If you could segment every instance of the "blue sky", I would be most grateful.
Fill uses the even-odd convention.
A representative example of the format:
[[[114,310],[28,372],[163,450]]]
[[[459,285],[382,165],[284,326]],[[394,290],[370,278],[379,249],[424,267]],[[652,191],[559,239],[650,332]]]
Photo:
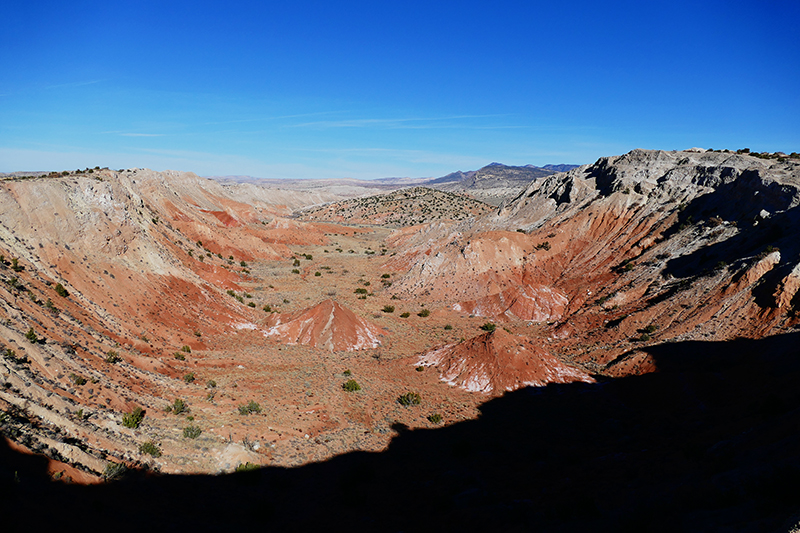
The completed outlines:
[[[585,163],[638,148],[679,149],[693,146],[800,152],[800,39],[797,32],[800,1],[720,2],[447,2],[304,1],[286,2],[123,2],[24,2],[9,0],[0,7],[0,171],[73,169],[98,166],[188,170],[203,175],[246,175],[275,178],[438,176],[457,170],[473,170],[493,161],[509,164]]]

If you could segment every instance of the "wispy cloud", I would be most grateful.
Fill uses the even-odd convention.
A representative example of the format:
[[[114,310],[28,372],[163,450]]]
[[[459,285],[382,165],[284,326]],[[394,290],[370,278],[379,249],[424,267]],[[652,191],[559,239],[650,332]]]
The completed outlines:
[[[162,137],[166,134],[143,133],[118,133],[118,135],[126,137]]]
[[[100,83],[107,80],[103,79],[95,80],[72,82],[68,83],[51,85],[46,87],[46,89],[64,88],[85,86]]]
[[[205,125],[221,125],[228,124],[247,123],[278,120],[309,117],[346,113],[349,111],[342,110],[340,111],[327,111],[285,115],[269,116],[255,117],[246,119],[242,119],[223,121],[204,122]]]

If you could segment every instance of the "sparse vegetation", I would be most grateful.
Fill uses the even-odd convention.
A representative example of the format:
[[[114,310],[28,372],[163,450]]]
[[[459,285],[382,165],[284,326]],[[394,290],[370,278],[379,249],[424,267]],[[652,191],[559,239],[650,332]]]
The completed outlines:
[[[240,415],[258,414],[262,411],[261,406],[255,401],[252,400],[246,404],[238,406],[238,411]]]
[[[177,398],[172,405],[166,407],[166,412],[170,412],[176,415],[185,414],[190,412],[188,405],[183,399]]]
[[[3,354],[5,358],[14,363],[19,364],[26,364],[30,362],[26,356],[18,357],[15,351],[9,348],[6,348]]]
[[[82,386],[86,384],[88,380],[84,377],[74,373],[70,373],[69,375],[69,379],[77,386]]]
[[[421,396],[417,393],[411,392],[407,392],[397,398],[397,402],[401,405],[405,407],[415,405],[419,405],[421,402]]]
[[[348,392],[355,392],[361,390],[361,388],[358,383],[354,380],[350,379],[342,385],[343,390],[347,391]]]
[[[122,478],[127,472],[128,468],[123,463],[109,462],[106,466],[103,473],[103,478],[108,481]]]
[[[162,454],[160,447],[152,441],[146,441],[140,445],[139,449],[140,453],[150,455],[156,458],[161,456]]]
[[[453,326],[449,324],[448,324],[444,326],[444,330],[446,330],[448,331],[453,329]]]
[[[115,364],[121,361],[122,360],[120,357],[118,352],[114,350],[109,350],[106,355],[105,362],[106,362],[110,364]]]
[[[186,345],[185,345],[181,347],[181,352],[187,353],[191,353],[191,349],[190,346]]]
[[[402,318],[406,318],[410,317],[410,312],[404,312],[399,315]]]
[[[395,311],[395,307],[391,305],[385,305],[382,310],[385,313],[392,313]]]
[[[484,331],[491,332],[495,330],[496,329],[496,325],[495,324],[490,322],[487,322],[480,326],[480,329]]]
[[[189,373],[184,376],[183,379],[187,384],[194,382],[196,378],[195,379],[195,375],[192,371],[192,373]]]
[[[428,317],[430,314],[430,310],[426,308],[427,309],[423,309],[418,313],[416,314],[420,317]]]
[[[139,427],[145,416],[145,411],[140,407],[135,407],[131,413],[124,414],[122,419],[122,423],[124,427],[135,429]]]
[[[199,427],[194,425],[191,425],[183,429],[183,436],[186,438],[195,439],[201,435],[202,431]]]
[[[40,341],[39,340],[39,339],[35,332],[33,328],[32,327],[26,332],[25,336],[27,340],[34,344]]]
[[[241,463],[236,467],[235,472],[245,472],[250,471],[257,470],[260,468],[258,465],[248,462],[244,463]]]
[[[70,294],[68,292],[61,283],[57,283],[54,288],[55,292],[61,297],[66,297]]]
[[[434,413],[430,415],[427,418],[430,422],[434,424],[438,424],[442,422],[443,418],[439,413]]]

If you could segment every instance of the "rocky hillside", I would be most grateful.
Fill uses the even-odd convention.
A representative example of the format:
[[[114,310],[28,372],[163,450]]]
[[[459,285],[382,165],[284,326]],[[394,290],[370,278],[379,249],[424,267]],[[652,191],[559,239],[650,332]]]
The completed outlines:
[[[431,182],[427,186],[449,192],[467,194],[483,202],[496,206],[504,201],[514,197],[534,180],[540,178],[554,174],[557,170],[546,167],[537,167],[532,165],[520,166],[510,166],[497,163],[492,163],[474,172],[464,173],[455,173]],[[561,168],[574,167],[573,165],[557,165]]]
[[[433,515],[443,524],[502,525],[502,529],[558,529],[569,516],[569,530],[644,530],[693,524],[718,524],[721,513],[759,529],[766,515],[776,528],[797,501],[797,329],[800,322],[799,158],[697,151],[635,151],[529,181],[517,195],[494,208],[464,196],[419,187],[330,205],[301,217],[285,215],[316,193],[289,196],[224,185],[188,173],[101,169],[0,179],[0,446],[0,488],[18,499],[2,500],[30,510],[47,494],[70,510],[90,500],[92,509],[117,509],[120,501],[174,512],[173,483],[185,483],[188,504],[203,512],[211,494],[238,510],[242,501],[282,501],[267,514],[285,527],[328,524],[332,512],[356,510],[372,526],[382,516],[398,517],[389,529],[425,529]],[[129,480],[83,491],[51,480],[97,483],[127,476]],[[325,503],[305,514],[290,506],[309,501]],[[231,476],[217,475],[262,465],[275,467]],[[426,505],[418,520],[400,511]],[[192,474],[196,477],[152,476],[150,472]]]
[[[371,224],[389,227],[404,227],[438,221],[458,221],[472,219],[491,211],[491,206],[464,195],[443,192],[425,187],[414,187],[388,193],[332,203],[318,207],[304,209],[296,212],[301,220],[312,221],[346,222],[352,224]]]
[[[400,298],[423,296],[462,311],[499,319],[513,317],[554,322],[550,339],[566,354],[601,371],[620,372],[650,369],[640,349],[650,344],[688,339],[724,339],[765,336],[795,327],[800,306],[800,249],[792,228],[797,228],[800,199],[800,160],[766,160],[743,154],[636,150],[623,156],[609,157],[571,171],[536,180],[512,202],[472,226],[427,227],[415,233],[398,233],[394,238],[400,249],[386,267],[409,268],[409,273],[390,288]],[[517,293],[535,293],[527,307],[536,312],[520,313]]]

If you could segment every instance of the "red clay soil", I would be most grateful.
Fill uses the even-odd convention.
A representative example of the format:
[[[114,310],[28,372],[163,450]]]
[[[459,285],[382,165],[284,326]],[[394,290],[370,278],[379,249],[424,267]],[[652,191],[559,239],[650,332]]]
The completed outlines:
[[[333,351],[349,351],[375,348],[381,344],[380,337],[385,334],[382,329],[359,317],[349,309],[332,300],[327,299],[313,307],[284,316],[276,314],[270,319],[271,328],[264,333],[279,339],[288,344],[302,344]]]
[[[498,317],[515,318],[530,321],[542,322],[560,319],[564,312],[568,303],[567,298],[559,289],[542,285],[518,285],[501,292],[470,301],[454,304],[453,309],[476,316],[487,317]]]
[[[566,383],[580,381],[591,383],[595,381],[585,371],[567,365],[535,344],[528,338],[510,334],[499,328],[463,342],[448,345],[421,355],[417,361],[420,366],[436,366],[443,381],[471,392],[511,391],[526,386],[543,386],[549,383]]]

